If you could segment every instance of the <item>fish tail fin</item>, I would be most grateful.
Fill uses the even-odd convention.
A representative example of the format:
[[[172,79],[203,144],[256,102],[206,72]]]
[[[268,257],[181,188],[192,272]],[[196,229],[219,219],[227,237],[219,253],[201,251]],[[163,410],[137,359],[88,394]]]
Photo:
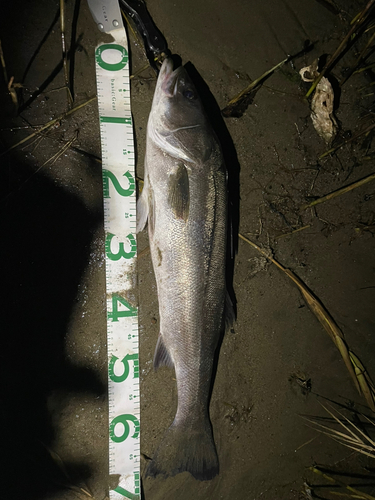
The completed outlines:
[[[149,464],[146,471],[146,476],[154,477],[160,474],[166,477],[175,475],[182,472],[187,471],[191,473],[193,477],[199,480],[209,480],[215,477],[219,472],[219,464],[211,427],[209,420],[206,417],[206,421],[198,422],[194,427],[173,423],[166,432],[161,443],[152,460]]]

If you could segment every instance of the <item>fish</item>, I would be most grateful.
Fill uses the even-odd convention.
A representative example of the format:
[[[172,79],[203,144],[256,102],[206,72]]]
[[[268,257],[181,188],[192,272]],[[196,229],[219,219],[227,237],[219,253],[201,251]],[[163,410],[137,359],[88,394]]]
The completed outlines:
[[[137,203],[137,232],[142,231],[147,222],[152,262],[157,284],[160,321],[160,333],[157,341],[153,363],[156,370],[162,366],[174,367],[177,384],[178,405],[175,417],[147,468],[146,475],[154,477],[160,474],[167,478],[188,470],[197,480],[210,480],[219,473],[219,462],[209,415],[209,405],[215,357],[221,335],[225,330],[225,317],[233,319],[232,306],[226,289],[227,201],[227,172],[220,144],[209,122],[198,94],[184,66],[174,67],[172,59],[166,57],[160,69],[147,126],[144,187]]]

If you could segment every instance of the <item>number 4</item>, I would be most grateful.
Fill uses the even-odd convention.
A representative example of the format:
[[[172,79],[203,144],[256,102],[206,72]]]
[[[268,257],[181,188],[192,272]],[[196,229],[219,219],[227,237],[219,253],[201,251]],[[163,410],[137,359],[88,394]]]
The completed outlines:
[[[137,315],[137,308],[130,305],[124,298],[114,292],[112,295],[112,311],[107,312],[108,319],[112,319],[112,322],[119,321],[119,318],[135,316]],[[119,310],[118,305],[120,302],[125,308],[125,310]]]

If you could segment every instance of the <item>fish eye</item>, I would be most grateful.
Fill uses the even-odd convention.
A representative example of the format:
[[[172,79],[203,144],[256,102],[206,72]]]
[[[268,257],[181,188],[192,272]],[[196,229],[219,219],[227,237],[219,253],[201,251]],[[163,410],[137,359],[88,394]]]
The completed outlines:
[[[189,89],[183,92],[183,96],[186,97],[186,98],[191,100],[195,98],[195,95],[193,91]]]

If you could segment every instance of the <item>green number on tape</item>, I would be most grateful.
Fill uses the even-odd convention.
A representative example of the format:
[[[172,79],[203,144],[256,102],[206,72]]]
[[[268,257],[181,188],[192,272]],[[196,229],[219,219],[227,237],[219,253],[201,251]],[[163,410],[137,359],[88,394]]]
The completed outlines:
[[[138,492],[138,494],[134,494],[130,492],[119,486],[113,490],[125,497],[131,500],[140,500],[140,496]]]
[[[133,378],[139,378],[139,361],[138,354],[127,354],[120,362],[123,363],[124,369],[123,373],[120,375],[116,375],[114,372],[114,366],[116,362],[120,359],[113,354],[109,363],[109,377],[113,382],[118,383],[122,382],[126,380],[129,374],[130,369],[129,366],[129,361],[133,359],[134,365],[134,373]]]
[[[119,251],[115,254],[111,252],[111,240],[115,235],[109,232],[106,237],[105,246],[106,254],[109,259],[113,261],[117,261],[121,259],[121,258],[130,259],[134,257],[136,253],[137,247],[135,237],[131,234],[126,235],[128,240],[129,240],[131,248],[129,252],[125,252],[124,247],[124,243],[120,242],[119,245]]]
[[[112,491],[115,491],[125,497],[131,500],[140,500],[140,476],[139,472],[134,472],[135,492],[135,494],[132,493],[125,489],[120,486],[118,486]]]
[[[110,198],[109,189],[109,180],[111,180],[116,191],[119,195],[124,196],[129,196],[133,194],[135,190],[135,182],[134,178],[129,171],[123,174],[127,178],[130,186],[126,189],[121,186],[118,180],[115,175],[111,172],[103,168],[103,194],[104,198]]]
[[[112,296],[112,311],[108,311],[107,315],[109,320],[111,318],[113,322],[117,321],[123,317],[137,316],[137,308],[132,306],[122,297],[115,293]],[[126,309],[119,311],[118,308],[118,303],[122,304]]]
[[[126,124],[131,125],[132,123],[132,118],[130,117],[116,117],[100,116],[100,122],[103,123],[107,123]]]
[[[135,428],[134,433],[131,437],[136,438],[139,436],[140,424],[138,419],[134,415],[128,414],[124,414],[118,416],[113,419],[109,427],[109,433],[110,437],[114,442],[119,443],[124,441],[128,438],[130,431],[130,427],[128,421],[132,422]],[[124,429],[122,435],[116,436],[115,432],[115,428],[118,423],[123,423]]]
[[[128,59],[128,53],[126,49],[122,46],[118,44],[103,44],[96,49],[96,61],[100,67],[106,70],[111,71],[118,71],[122,69],[127,65]],[[120,51],[121,59],[118,63],[108,63],[103,60],[102,55],[104,51],[110,49]]]

